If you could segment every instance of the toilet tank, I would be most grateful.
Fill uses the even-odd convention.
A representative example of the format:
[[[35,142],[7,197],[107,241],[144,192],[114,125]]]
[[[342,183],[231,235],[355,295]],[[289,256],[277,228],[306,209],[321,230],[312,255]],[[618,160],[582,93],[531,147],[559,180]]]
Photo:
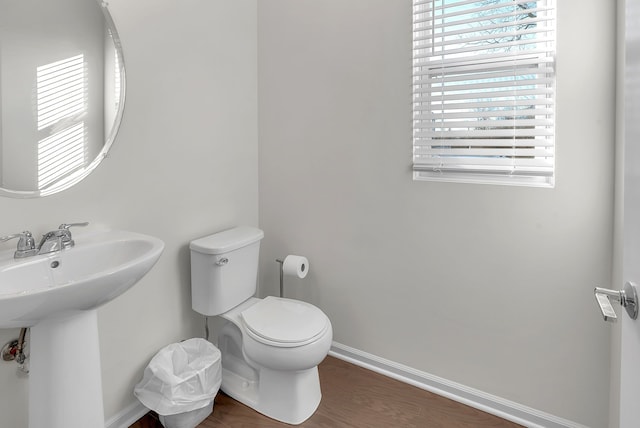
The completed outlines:
[[[263,231],[257,228],[241,226],[194,240],[190,243],[191,259],[191,273],[192,307],[195,311],[207,316],[212,316],[224,313],[253,296],[257,288],[257,276],[260,241],[264,235]]]

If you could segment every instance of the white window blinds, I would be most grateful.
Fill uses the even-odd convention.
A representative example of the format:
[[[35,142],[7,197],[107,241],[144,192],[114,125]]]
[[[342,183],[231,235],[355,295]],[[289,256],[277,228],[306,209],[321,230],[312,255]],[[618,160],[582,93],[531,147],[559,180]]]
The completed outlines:
[[[413,167],[415,179],[421,179],[553,186],[554,170],[554,103],[555,13],[552,0],[525,1],[511,0],[413,0]]]

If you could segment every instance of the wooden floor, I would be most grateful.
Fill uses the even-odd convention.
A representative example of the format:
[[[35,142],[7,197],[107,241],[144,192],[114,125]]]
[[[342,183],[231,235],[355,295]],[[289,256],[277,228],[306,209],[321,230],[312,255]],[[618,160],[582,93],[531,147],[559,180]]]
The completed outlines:
[[[468,427],[511,428],[521,426],[398,381],[329,356],[319,366],[320,379],[323,396],[320,406],[312,417],[299,426],[305,428],[355,427],[370,428],[378,427],[401,428],[423,427],[434,428],[459,428]],[[291,427],[289,425],[272,420],[239,403],[220,392],[215,400],[213,413],[197,428],[264,428]],[[156,415],[148,414],[130,427],[133,428],[161,428]]]

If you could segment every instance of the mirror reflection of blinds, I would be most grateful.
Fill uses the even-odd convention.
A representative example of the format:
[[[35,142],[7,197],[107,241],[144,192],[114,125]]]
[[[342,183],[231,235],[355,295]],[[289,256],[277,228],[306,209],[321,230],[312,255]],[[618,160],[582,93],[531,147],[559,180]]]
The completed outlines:
[[[78,55],[73,57],[42,66],[37,68],[37,107],[38,129],[41,130],[57,122],[62,119],[82,113],[86,110],[86,93],[85,84],[86,77],[84,55]]]
[[[41,190],[74,172],[85,165],[86,161],[86,156],[85,145],[87,130],[84,122],[81,122],[39,141],[38,148],[38,185]]]
[[[87,110],[88,97],[87,92],[87,73],[84,55],[75,56],[38,67],[36,71],[37,123],[38,129],[46,136],[38,141],[38,189],[44,189],[69,177],[83,168],[87,161],[87,130],[84,120]]]
[[[551,0],[528,1],[506,0],[413,0],[413,162],[414,178],[453,181],[473,181],[508,184],[553,185],[554,166],[555,14]]]

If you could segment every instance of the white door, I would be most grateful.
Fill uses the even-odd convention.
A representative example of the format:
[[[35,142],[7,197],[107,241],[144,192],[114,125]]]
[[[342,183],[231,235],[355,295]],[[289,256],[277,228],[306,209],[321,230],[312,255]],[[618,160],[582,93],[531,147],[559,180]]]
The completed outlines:
[[[623,281],[632,281],[640,284],[640,24],[640,0],[625,0],[625,21],[625,51],[626,61],[624,73],[624,127],[624,230]],[[618,311],[621,328],[621,361],[620,428],[633,428],[640,427],[640,318],[634,321],[623,311]],[[614,288],[621,289],[623,284],[614,284]]]

